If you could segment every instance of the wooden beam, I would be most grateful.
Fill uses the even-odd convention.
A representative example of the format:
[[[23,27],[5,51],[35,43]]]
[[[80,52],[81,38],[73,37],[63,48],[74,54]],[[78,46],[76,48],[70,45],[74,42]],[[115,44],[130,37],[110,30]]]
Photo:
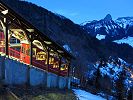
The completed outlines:
[[[9,26],[7,22],[7,20],[8,19],[4,18],[4,27],[5,25],[4,29],[5,39],[5,54],[8,55],[9,55],[8,46],[9,48],[8,42],[8,38],[9,30]]]
[[[59,56],[59,64],[58,75],[60,75],[61,68],[61,64],[62,58],[63,57]]]
[[[69,61],[68,64],[67,76],[69,77],[70,75],[70,67],[71,63],[70,62],[72,61]]]
[[[30,65],[32,65],[32,61],[33,53],[33,45],[32,34],[30,37]]]
[[[25,32],[21,29],[9,29],[12,31]],[[35,29],[24,29],[26,30],[30,32],[30,33],[35,31],[33,30]]]
[[[49,71],[49,64],[50,52],[50,48],[47,48],[47,66],[46,70]]]

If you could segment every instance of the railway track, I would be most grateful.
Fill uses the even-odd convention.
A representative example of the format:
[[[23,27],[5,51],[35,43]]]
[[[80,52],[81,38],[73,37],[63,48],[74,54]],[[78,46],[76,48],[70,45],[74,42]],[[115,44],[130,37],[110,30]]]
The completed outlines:
[[[16,96],[9,88],[1,87],[0,88],[0,100],[22,100]]]

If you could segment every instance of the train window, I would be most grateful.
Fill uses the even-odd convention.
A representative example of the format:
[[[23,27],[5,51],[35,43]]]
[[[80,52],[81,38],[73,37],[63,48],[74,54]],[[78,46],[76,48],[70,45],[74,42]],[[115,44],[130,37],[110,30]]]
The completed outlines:
[[[38,52],[36,56],[36,60],[46,60],[46,55],[45,57],[46,53],[42,51],[40,52]]]
[[[33,57],[36,57],[36,48],[31,49],[34,51],[32,51],[33,53]]]
[[[30,49],[29,49],[27,50],[26,51],[26,55],[30,55]]]
[[[63,64],[62,63],[61,68],[62,71],[65,70],[65,64]]]
[[[53,64],[54,63],[54,59],[55,58],[51,57],[49,59],[49,64]]]
[[[22,53],[25,54],[25,49],[26,48],[22,47]]]
[[[10,42],[11,43],[20,43],[20,40],[16,39],[15,37],[11,37]]]
[[[68,63],[67,59],[63,58],[62,57],[61,66],[61,70],[64,71],[62,70],[67,70],[68,68]]]
[[[53,66],[53,68],[59,68],[59,62],[55,62]]]
[[[14,47],[14,50],[19,51],[20,51],[20,47]]]

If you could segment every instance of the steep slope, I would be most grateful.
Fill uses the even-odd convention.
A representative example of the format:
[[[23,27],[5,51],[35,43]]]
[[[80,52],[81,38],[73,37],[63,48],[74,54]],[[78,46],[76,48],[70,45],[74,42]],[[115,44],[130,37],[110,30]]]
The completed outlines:
[[[23,1],[15,0],[4,0],[4,2],[14,10],[20,14],[20,15],[26,19],[41,31],[45,34],[52,38],[53,40],[57,42],[62,46],[66,45],[70,48],[73,55],[76,56],[77,60],[80,61],[79,64],[80,66],[80,64],[85,66],[86,65],[90,62],[93,62],[98,58],[97,53],[101,52],[94,49],[96,48],[93,44],[101,46],[98,40],[89,36],[79,25],[75,24],[70,20],[64,17],[53,13],[43,8],[31,3]]]
[[[96,86],[99,86],[96,88],[100,88],[109,93],[114,96],[114,97],[119,98],[119,94],[123,94],[124,93],[126,97],[130,89],[132,89],[133,85],[133,78],[132,80],[133,74],[133,70],[132,72],[133,66],[130,65],[120,58],[109,57],[109,59],[105,61],[106,60],[102,59],[101,60],[96,62],[96,64],[94,64],[95,69],[94,69],[87,73],[88,79],[90,83],[89,84],[94,82]],[[115,99],[110,99],[113,100]],[[117,99],[120,100],[122,99]]]
[[[128,51],[129,51],[127,55],[129,56],[125,56],[123,53],[123,51],[119,51],[122,47],[123,49],[123,45],[119,45],[115,43],[102,43],[97,39],[96,38],[89,35],[87,31],[82,28],[83,27],[74,23],[70,20],[61,15],[55,14],[43,8],[31,3],[23,1],[15,0],[4,0],[4,2],[14,10],[31,23],[37,28],[45,34],[52,38],[52,39],[58,43],[63,47],[67,49],[68,48],[75,57],[77,59],[72,61],[73,66],[76,66],[77,68],[77,73],[79,70],[79,73],[84,74],[89,64],[91,64],[96,61],[100,58],[103,57],[108,58],[110,55],[115,56],[119,56],[125,60],[126,60],[129,62],[133,63],[132,58],[133,52],[131,52],[130,47],[128,47],[123,50]],[[111,20],[113,18],[108,18],[111,16],[109,16],[104,19],[105,21],[101,20],[100,23],[108,23],[114,23],[113,26],[110,24],[108,27],[108,29],[112,31],[112,35],[114,31],[112,30],[115,28],[121,30],[121,28]],[[115,50],[112,48],[116,48]]]

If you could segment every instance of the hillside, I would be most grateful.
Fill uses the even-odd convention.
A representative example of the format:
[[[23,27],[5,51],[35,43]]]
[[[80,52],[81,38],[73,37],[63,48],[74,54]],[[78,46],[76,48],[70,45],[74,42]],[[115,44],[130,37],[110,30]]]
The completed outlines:
[[[7,5],[36,27],[37,28],[43,33],[52,39],[67,50],[68,51],[76,58],[72,60],[71,70],[70,74],[80,80],[80,84],[78,86],[86,90],[96,94],[101,93],[103,92],[104,94],[113,96],[117,98],[122,97],[120,98],[128,97],[131,91],[133,84],[133,79],[132,81],[133,73],[133,51],[132,42],[133,34],[132,17],[123,17],[116,19],[118,20],[113,20],[111,15],[109,14],[104,18],[100,20],[96,20],[87,22],[82,24],[83,25],[78,25],[74,23],[69,19],[61,15],[53,13],[54,12],[49,11],[46,9],[38,6],[29,2],[17,0],[1,0]],[[53,95],[52,100],[55,95],[56,94],[51,94]],[[42,98],[43,96],[37,95]],[[60,98],[60,93],[59,96]]]
[[[4,0],[4,2],[14,10],[20,14],[20,15],[26,19],[42,32],[47,35],[62,46],[67,45],[65,46],[69,47],[71,53],[75,56],[76,60],[73,60],[72,63],[73,66],[77,66],[77,73],[80,71],[81,74],[84,74],[86,70],[87,68],[88,70],[88,65],[92,64],[98,60],[100,58],[105,57],[103,58],[107,58],[110,56],[117,56],[127,61],[128,62],[133,63],[133,49],[129,46],[124,44],[118,45],[117,43],[107,42],[102,42],[97,39],[89,34],[88,35],[88,31],[84,30],[81,26],[74,23],[72,21],[65,17],[57,14],[52,13],[52,12],[45,9],[36,5],[25,1],[13,0]],[[129,52],[125,54],[126,51],[128,51]],[[107,20],[108,20],[108,18],[104,18]],[[123,51],[120,50],[123,49]]]

